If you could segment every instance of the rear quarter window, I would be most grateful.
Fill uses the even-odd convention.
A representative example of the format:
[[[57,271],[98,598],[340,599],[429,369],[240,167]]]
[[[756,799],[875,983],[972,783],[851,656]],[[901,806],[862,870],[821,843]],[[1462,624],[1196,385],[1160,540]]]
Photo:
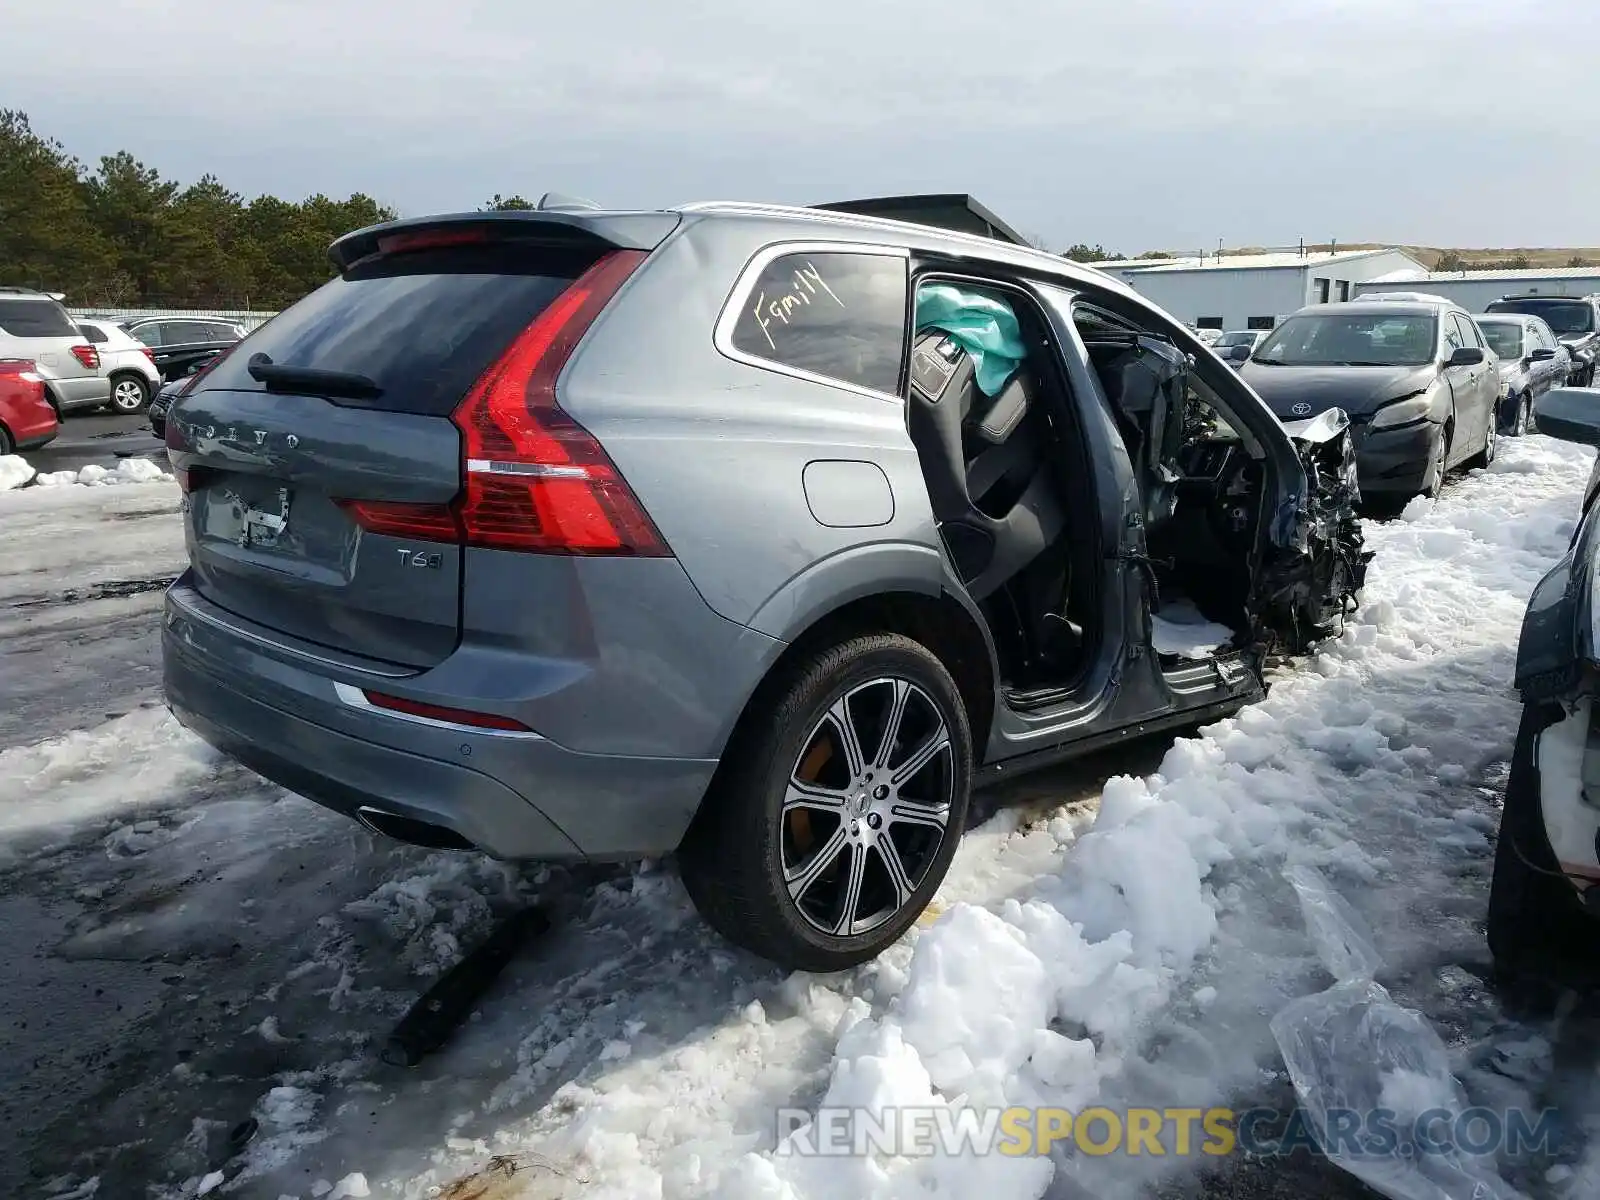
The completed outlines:
[[[44,299],[0,298],[0,331],[18,337],[64,337],[79,338],[83,336],[63,308],[52,300]]]
[[[779,256],[763,267],[751,285],[736,292],[739,306],[727,340],[737,354],[760,365],[771,364],[885,393],[899,394],[907,335],[908,266],[905,259],[892,255],[842,252],[798,252]]]
[[[356,265],[249,334],[247,347],[227,357],[205,378],[206,389],[261,391],[263,386],[247,373],[250,356],[262,352],[278,364],[365,375],[376,382],[384,394],[360,407],[437,416],[448,415],[507,346],[594,261],[594,254],[555,249],[515,250],[506,248],[404,254]]]

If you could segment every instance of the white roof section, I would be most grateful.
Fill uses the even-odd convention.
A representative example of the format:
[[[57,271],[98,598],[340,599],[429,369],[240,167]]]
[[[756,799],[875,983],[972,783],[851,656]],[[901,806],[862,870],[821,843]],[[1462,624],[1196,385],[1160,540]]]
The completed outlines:
[[[1600,265],[1585,267],[1535,268],[1452,271],[1447,272],[1409,271],[1394,272],[1374,279],[1368,283],[1406,282],[1529,280],[1587,278],[1600,278]]]
[[[1158,274],[1207,271],[1282,269],[1302,269],[1358,260],[1386,254],[1405,254],[1397,249],[1384,248],[1340,251],[1310,251],[1303,253],[1293,250],[1252,254],[1231,254],[1198,256],[1161,260],[1125,260],[1088,264],[1103,269],[1144,274]],[[1415,269],[1423,271],[1422,264],[1418,263]]]

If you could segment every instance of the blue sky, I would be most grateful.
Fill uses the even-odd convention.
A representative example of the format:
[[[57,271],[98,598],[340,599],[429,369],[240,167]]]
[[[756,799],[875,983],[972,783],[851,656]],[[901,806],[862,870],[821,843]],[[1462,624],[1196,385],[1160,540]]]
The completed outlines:
[[[965,190],[1056,249],[1081,240],[1124,251],[1336,239],[1472,246],[1600,244],[1600,6],[1589,0],[1501,0],[1487,6],[1417,0],[1131,0],[1111,5],[1051,0],[759,3],[754,0],[700,0],[695,7],[628,0],[549,4],[533,0],[264,0],[233,6],[210,0],[77,0],[67,23],[56,6],[32,3],[6,15],[7,64],[0,105],[19,107],[86,162],[121,147],[185,183],[210,170],[245,195],[368,192],[410,214],[473,207],[493,193],[564,191],[624,208],[721,197],[805,203],[895,192]]]

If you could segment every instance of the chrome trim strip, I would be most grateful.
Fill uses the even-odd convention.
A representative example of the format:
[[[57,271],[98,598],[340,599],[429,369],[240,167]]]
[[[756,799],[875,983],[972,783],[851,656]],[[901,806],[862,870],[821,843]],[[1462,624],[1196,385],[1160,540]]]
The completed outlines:
[[[747,354],[733,346],[732,334],[763,269],[777,258],[796,253],[869,255],[909,260],[911,251],[907,247],[846,241],[799,240],[771,244],[756,252],[745,265],[723,305],[713,332],[713,346],[728,359],[759,369],[897,404],[903,403],[903,397],[896,393],[881,391],[815,373],[774,360]]]
[[[379,707],[370,702],[361,689],[349,684],[333,681],[334,692],[340,701],[350,707],[397,720],[447,731],[514,740],[545,740],[542,735],[532,731],[499,730],[441,720]]]
[[[467,459],[466,468],[469,473],[513,475],[529,477],[576,479],[590,479],[589,468],[579,465],[569,465],[478,459]]]

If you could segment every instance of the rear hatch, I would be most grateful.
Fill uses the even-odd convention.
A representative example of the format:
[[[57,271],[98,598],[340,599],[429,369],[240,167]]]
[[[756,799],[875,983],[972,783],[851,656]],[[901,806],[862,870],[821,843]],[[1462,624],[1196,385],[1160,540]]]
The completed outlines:
[[[541,354],[526,354],[530,334],[549,352],[553,333],[583,333],[569,319],[584,306],[573,299],[605,264],[627,259],[612,275],[611,293],[678,219],[660,214],[592,218],[540,213],[402,222],[350,235],[332,248],[341,275],[275,318],[209,365],[174,403],[165,428],[169,452],[185,487],[192,584],[201,595],[224,610],[292,638],[382,662],[423,670],[445,658],[459,642],[464,557],[470,544],[534,550],[521,528],[483,531],[485,483],[468,487],[468,462],[515,456],[487,452],[464,406],[485,412],[510,365],[527,368],[517,379],[517,403]],[[490,516],[538,519],[532,508],[489,504]],[[581,312],[585,329],[611,292]],[[574,346],[555,338],[562,363]]]
[[[11,336],[19,353],[36,361],[42,375],[54,380],[73,381],[96,378],[99,372],[99,352],[90,353],[88,340],[59,303],[45,296],[0,296],[0,330]]]

